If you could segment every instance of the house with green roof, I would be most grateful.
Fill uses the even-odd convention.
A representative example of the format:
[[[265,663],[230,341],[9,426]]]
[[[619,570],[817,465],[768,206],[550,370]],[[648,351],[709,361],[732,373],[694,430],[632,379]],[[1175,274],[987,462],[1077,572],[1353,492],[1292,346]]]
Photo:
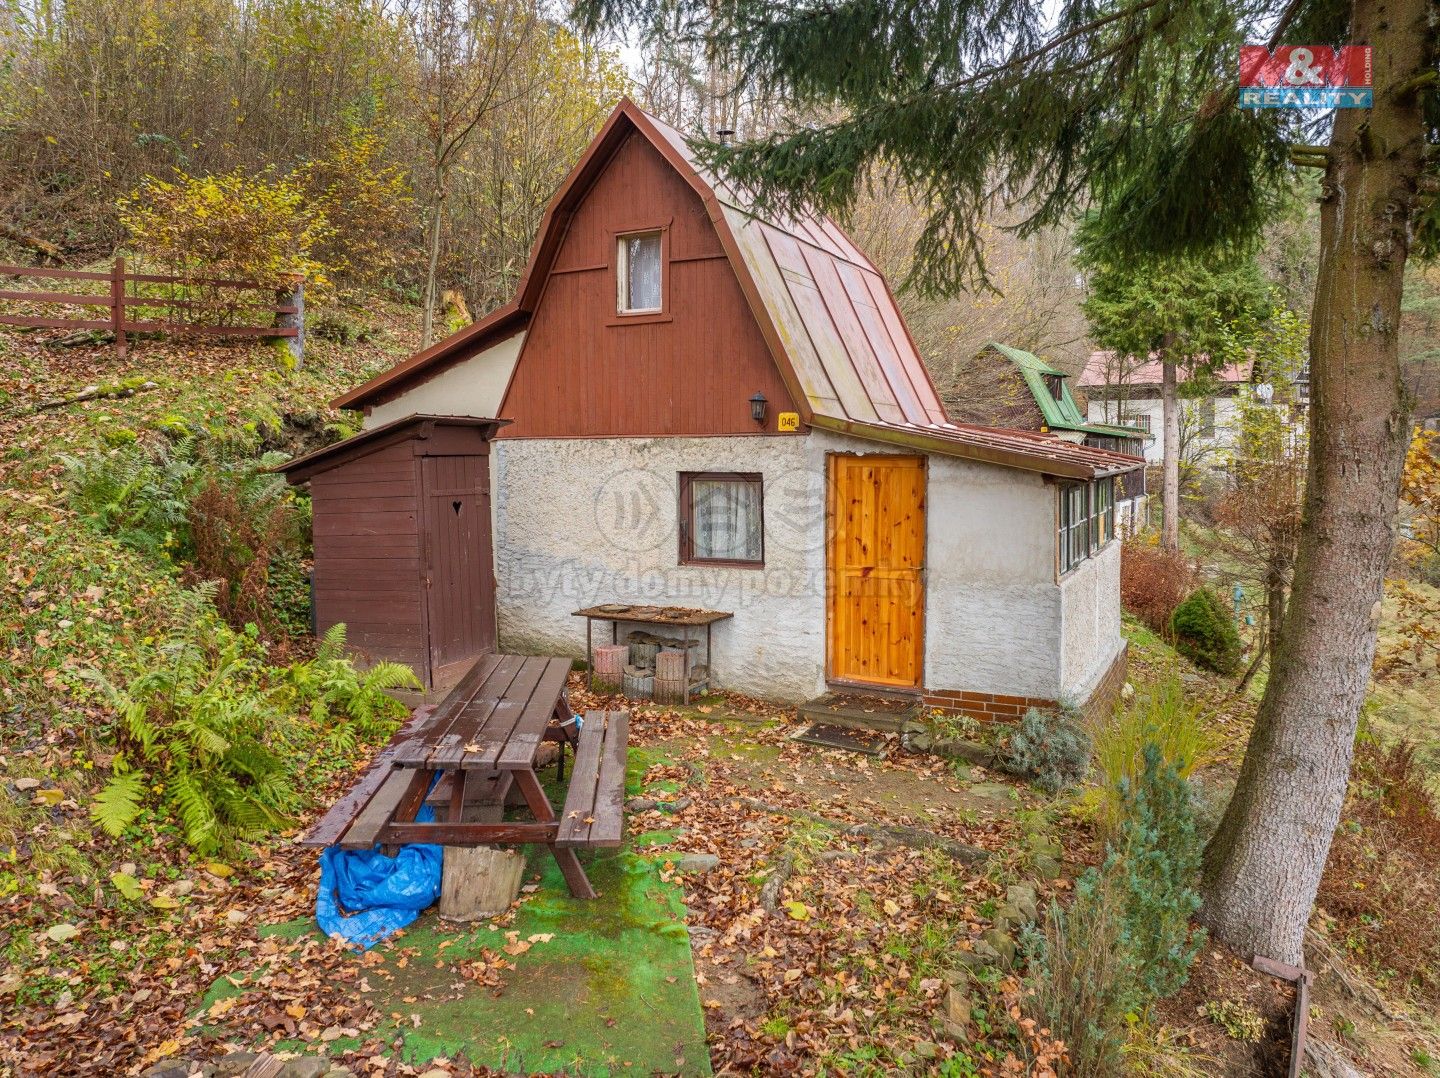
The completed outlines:
[[[1150,433],[1138,427],[1089,422],[1071,393],[1068,374],[1030,351],[991,341],[968,359],[954,364],[943,402],[953,422],[1051,433],[1071,442],[1143,457]],[[1122,478],[1125,490],[1123,500],[1117,489],[1117,521],[1125,518],[1133,528],[1143,521],[1146,492],[1144,474],[1143,469]]]

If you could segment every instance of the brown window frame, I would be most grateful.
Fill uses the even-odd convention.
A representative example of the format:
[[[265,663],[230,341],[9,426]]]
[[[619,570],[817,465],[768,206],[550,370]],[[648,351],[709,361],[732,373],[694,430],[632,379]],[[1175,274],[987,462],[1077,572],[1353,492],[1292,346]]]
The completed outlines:
[[[607,326],[630,325],[672,321],[671,309],[670,250],[669,223],[639,228],[631,228],[613,232],[611,238],[610,273],[614,303],[614,315],[606,322]],[[627,311],[621,305],[623,284],[621,251],[623,243],[627,238],[658,233],[660,240],[661,279],[660,281],[661,307]]]
[[[679,542],[678,559],[680,565],[710,567],[741,568],[763,568],[765,564],[765,515],[763,473],[739,472],[680,472],[679,477]],[[760,556],[758,560],[705,558],[695,556],[693,549],[693,497],[692,484],[696,481],[730,481],[751,483],[758,489],[761,520],[760,537]]]

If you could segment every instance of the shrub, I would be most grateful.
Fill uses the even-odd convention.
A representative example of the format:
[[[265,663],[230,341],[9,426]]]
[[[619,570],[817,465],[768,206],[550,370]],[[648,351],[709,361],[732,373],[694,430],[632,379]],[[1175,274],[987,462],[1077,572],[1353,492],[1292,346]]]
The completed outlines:
[[[189,437],[172,444],[164,441],[152,444],[124,443],[109,452],[80,458],[63,455],[70,506],[100,531],[113,536],[127,546],[149,556],[169,560],[181,543],[186,524],[187,491],[197,468],[197,442]]]
[[[1190,920],[1200,907],[1200,897],[1192,886],[1200,869],[1201,847],[1197,837],[1188,785],[1174,765],[1164,763],[1159,747],[1151,743],[1143,749],[1143,768],[1137,777],[1120,781],[1121,822],[1118,839],[1101,870],[1113,878],[1124,899],[1124,944],[1135,961],[1138,1003],[1142,1006],[1178,991],[1185,983],[1202,936],[1191,930]]]
[[[1095,736],[1095,759],[1100,773],[1104,823],[1113,829],[1122,819],[1120,793],[1125,783],[1134,783],[1143,771],[1146,745],[1153,745],[1158,749],[1162,763],[1174,767],[1181,778],[1188,779],[1196,769],[1211,762],[1218,746],[1215,736],[1206,726],[1201,716],[1201,704],[1186,697],[1183,684],[1176,676],[1141,687],[1129,704],[1099,729]]]
[[[347,285],[378,280],[396,268],[409,253],[405,245],[414,203],[403,171],[384,162],[384,143],[374,131],[358,130],[335,139],[322,157],[303,166],[293,178],[306,195],[309,205],[323,214],[328,227],[317,239],[313,254],[337,280]]]
[[[298,549],[301,537],[294,501],[283,478],[267,470],[284,459],[282,454],[267,454],[256,460],[236,460],[224,457],[214,461],[189,498],[186,517],[189,531],[189,563],[195,576],[222,582],[216,594],[217,610],[236,628],[250,621],[271,631],[284,631],[285,623],[270,600],[270,569],[275,559]]]
[[[391,735],[394,723],[406,714],[406,706],[387,694],[390,689],[419,689],[423,687],[409,667],[398,663],[385,661],[377,663],[363,673],[358,672],[344,654],[346,626],[337,623],[326,632],[313,660],[293,664],[286,669],[282,692],[293,708],[308,708],[311,723],[319,730],[330,731],[333,746],[348,751],[360,737],[369,740]]]
[[[1231,612],[1223,601],[1209,588],[1199,588],[1176,608],[1170,622],[1176,649],[1197,665],[1223,675],[1232,675],[1239,671],[1240,659],[1240,639]]]
[[[193,176],[177,169],[173,181],[147,176],[131,196],[119,203],[121,224],[128,230],[134,248],[158,262],[168,272],[177,276],[249,280],[279,286],[289,274],[304,274],[308,288],[322,292],[327,283],[324,266],[313,256],[314,249],[331,234],[322,211],[308,205],[302,185],[269,169],[251,175],[238,169],[219,175]]]
[[[1100,877],[1090,873],[1077,882],[1075,899],[1067,910],[1052,904],[1047,921],[1043,947],[1031,970],[1036,975],[1034,1000],[1039,1020],[1067,1045],[1067,1073],[1090,1078],[1111,1078],[1125,1073],[1123,1051],[1125,1037],[1127,982],[1131,974],[1121,940],[1122,922],[1119,899]]]
[[[1189,926],[1200,902],[1192,884],[1199,867],[1200,849],[1189,804],[1188,787],[1174,767],[1163,764],[1158,746],[1148,745],[1143,752],[1143,768],[1133,781],[1123,779],[1119,793],[1123,817],[1116,842],[1109,846],[1102,865],[1085,873],[1076,883],[1076,897],[1067,910],[1052,905],[1046,928],[1045,944],[1032,965],[1039,1018],[1068,1044],[1070,1074],[1100,1078],[1126,1073],[1125,1052],[1131,1022],[1153,1002],[1182,988],[1203,937]]]
[[[1362,731],[1342,823],[1335,835],[1320,888],[1319,903],[1335,920],[1337,933],[1354,961],[1432,1007],[1440,1003],[1440,865],[1440,804],[1427,785],[1428,773],[1408,743],[1384,747]]]
[[[183,568],[191,580],[219,580],[214,597],[219,612],[237,629],[252,621],[271,631],[285,631],[287,620],[270,600],[270,566],[288,558],[298,575],[298,559],[305,549],[303,520],[294,495],[281,477],[267,470],[285,458],[278,453],[252,458],[239,448],[189,435],[172,444],[167,442],[125,444],[104,455],[65,459],[71,506],[98,530],[147,555]],[[308,628],[308,595],[302,627]]]
[[[1007,769],[1030,780],[1047,792],[1056,793],[1083,780],[1089,765],[1091,750],[1091,740],[1078,713],[1072,708],[1062,707],[1056,711],[1029,709],[1023,717],[1016,732],[1011,735],[1004,749],[1004,762]]]
[[[1168,636],[1173,613],[1194,586],[1194,572],[1188,561],[1178,552],[1172,552],[1144,539],[1126,540],[1122,548],[1121,571],[1121,600],[1124,608],[1134,614],[1153,631]]]

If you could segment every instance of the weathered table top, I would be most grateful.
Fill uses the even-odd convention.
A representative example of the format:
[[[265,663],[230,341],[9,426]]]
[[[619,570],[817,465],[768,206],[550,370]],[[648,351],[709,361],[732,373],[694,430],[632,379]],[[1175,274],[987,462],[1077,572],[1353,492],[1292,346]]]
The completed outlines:
[[[483,655],[441,704],[431,721],[395,751],[393,766],[407,768],[506,771],[531,768],[570,672],[570,659],[500,655]]]
[[[733,612],[717,611],[683,607],[613,604],[605,604],[574,611],[572,616],[618,621],[689,626],[702,626],[734,617]]]

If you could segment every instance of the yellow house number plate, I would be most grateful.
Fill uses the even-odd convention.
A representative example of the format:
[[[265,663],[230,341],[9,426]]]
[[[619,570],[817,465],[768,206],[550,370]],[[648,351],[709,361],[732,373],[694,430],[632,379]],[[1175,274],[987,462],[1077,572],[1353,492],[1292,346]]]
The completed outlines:
[[[795,412],[782,412],[778,414],[778,422],[777,429],[781,432],[791,432],[798,431],[799,427],[799,415]]]

